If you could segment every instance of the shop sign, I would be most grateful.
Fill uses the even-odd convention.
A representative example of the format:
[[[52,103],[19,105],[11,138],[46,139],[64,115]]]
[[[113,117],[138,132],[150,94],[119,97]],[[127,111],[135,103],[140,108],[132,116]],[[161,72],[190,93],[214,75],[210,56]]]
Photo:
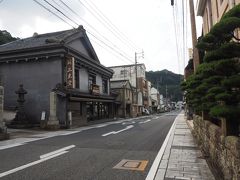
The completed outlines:
[[[74,71],[75,65],[74,61],[75,63],[74,57],[67,57],[66,62],[66,84],[67,88],[75,88],[75,82],[74,77],[75,79]]]
[[[94,84],[91,85],[92,94],[99,95],[100,93],[100,89],[98,85]]]

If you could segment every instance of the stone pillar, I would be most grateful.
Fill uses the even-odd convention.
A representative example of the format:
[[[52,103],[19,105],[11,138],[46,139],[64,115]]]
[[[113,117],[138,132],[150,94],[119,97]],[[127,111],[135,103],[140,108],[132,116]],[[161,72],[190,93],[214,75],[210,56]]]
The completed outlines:
[[[7,139],[9,138],[9,134],[7,133],[7,129],[4,122],[3,121],[3,113],[4,97],[4,90],[3,86],[0,86],[0,140]]]
[[[50,92],[50,106],[49,117],[46,128],[49,129],[58,129],[59,127],[59,120],[57,118],[57,107],[56,100],[57,96],[55,92]]]

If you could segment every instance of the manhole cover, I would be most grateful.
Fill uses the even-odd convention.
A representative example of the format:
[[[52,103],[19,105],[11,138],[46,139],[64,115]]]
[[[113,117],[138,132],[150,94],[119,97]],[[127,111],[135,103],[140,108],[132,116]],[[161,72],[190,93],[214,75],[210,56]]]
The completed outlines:
[[[117,165],[112,168],[116,169],[120,169],[131,170],[144,171],[145,168],[148,162],[149,161],[143,160],[130,160],[124,159],[120,161]]]

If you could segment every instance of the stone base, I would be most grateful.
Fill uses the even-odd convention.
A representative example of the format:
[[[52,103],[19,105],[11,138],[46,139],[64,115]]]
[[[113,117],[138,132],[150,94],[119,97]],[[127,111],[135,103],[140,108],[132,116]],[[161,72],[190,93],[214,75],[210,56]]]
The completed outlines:
[[[10,123],[11,124],[7,124],[5,125],[9,128],[18,129],[30,128],[35,127],[31,124],[24,124]]]
[[[0,135],[0,140],[6,140],[10,138],[10,137],[9,133],[5,132],[1,132]]]
[[[60,128],[60,126],[56,124],[50,124],[52,125],[47,124],[45,127],[45,129],[50,130],[56,130]]]
[[[45,129],[51,130],[55,130],[60,128],[59,122],[58,121],[54,121],[50,120],[52,121],[48,121],[45,126]]]

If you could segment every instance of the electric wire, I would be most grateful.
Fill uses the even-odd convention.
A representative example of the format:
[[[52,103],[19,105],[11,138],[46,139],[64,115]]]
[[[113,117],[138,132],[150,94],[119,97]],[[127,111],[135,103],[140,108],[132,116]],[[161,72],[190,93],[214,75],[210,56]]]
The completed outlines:
[[[77,23],[66,15],[66,14],[61,11],[53,5],[46,0],[43,1],[45,2],[53,8],[60,13],[66,18],[76,25],[78,26],[78,23]]]
[[[36,0],[32,0],[35,2],[43,8],[51,13],[57,17],[70,26],[75,29],[75,27],[69,23],[60,16],[54,12],[52,11],[48,8]]]
[[[185,3],[184,5],[185,0],[182,0],[182,23],[183,21],[182,25],[183,31],[182,29],[183,36],[182,34],[183,38],[182,36],[183,40],[183,43],[182,41],[183,45],[183,65],[185,69],[185,57],[186,59],[185,52],[185,48],[186,50],[185,44],[186,46],[185,41]]]
[[[107,51],[113,55],[118,58],[122,58],[120,59],[126,63],[130,63],[123,58],[124,57],[119,56],[119,54],[114,54],[117,52],[113,53],[115,51],[112,51],[107,48],[106,48],[100,43],[94,39],[92,39],[93,42],[99,46]]]
[[[81,16],[69,6],[62,0],[59,0],[64,6],[74,14],[80,19],[86,23],[89,29],[91,29],[97,34],[103,38],[105,40],[109,42],[113,46],[120,51],[122,51],[120,52],[129,59],[134,58],[132,57],[131,57],[120,48],[116,45],[113,43],[107,38],[101,34],[100,34],[98,30],[95,29],[97,28],[95,28],[85,20],[86,19],[81,18]],[[129,61],[133,62],[132,60]],[[94,34],[93,32],[92,34]]]
[[[108,25],[108,24],[105,23],[100,16],[98,16],[93,12],[95,11],[91,9],[93,8],[90,8],[84,4],[81,0],[78,0],[79,3],[89,11],[92,15],[94,17],[100,22],[103,26],[104,27],[109,31],[119,40],[125,45],[129,47],[129,48],[133,48],[127,44],[126,43],[125,41],[124,41],[117,35],[116,34]]]
[[[121,37],[122,37],[122,39],[126,40],[127,43],[131,46],[136,49],[139,49],[137,45],[130,40],[124,33],[120,31],[118,27],[112,23],[112,22],[98,7],[90,0],[84,0],[98,15],[102,17],[102,18],[109,26],[110,27]]]
[[[97,36],[90,32],[86,30],[86,32],[87,32],[91,35],[97,40],[104,44],[104,45],[117,53],[124,58],[130,61],[130,62],[134,62],[133,61],[121,53],[117,51],[117,50],[113,48],[103,41],[98,38]],[[35,2],[43,8],[45,9],[57,17],[70,26],[75,29],[75,27],[69,23],[64,19],[60,16],[45,6],[36,0],[32,0]],[[77,23],[70,18],[64,13],[60,10],[50,3],[48,1],[44,0],[47,4],[56,10],[60,13],[66,18],[76,25],[79,26],[78,23]]]
[[[180,73],[180,62],[179,51],[177,34],[176,19],[175,15],[174,6],[173,7],[173,11],[172,9],[173,13],[173,21],[174,25],[175,39],[176,47],[177,55],[178,67],[179,75]]]

